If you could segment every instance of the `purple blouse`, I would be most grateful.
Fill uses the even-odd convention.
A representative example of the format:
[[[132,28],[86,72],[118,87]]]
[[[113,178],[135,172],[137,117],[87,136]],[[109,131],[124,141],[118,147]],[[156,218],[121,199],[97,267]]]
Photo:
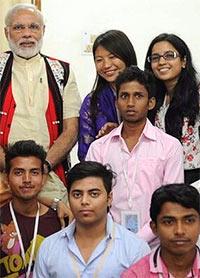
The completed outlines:
[[[92,93],[88,94],[85,98],[82,104],[80,111],[79,127],[78,150],[78,157],[80,161],[84,160],[90,145],[95,139],[98,132],[105,123],[110,122],[119,123],[117,112],[115,104],[116,97],[113,91],[110,86],[106,86],[99,95],[97,104],[98,110],[95,121],[92,120],[90,110],[90,105]]]

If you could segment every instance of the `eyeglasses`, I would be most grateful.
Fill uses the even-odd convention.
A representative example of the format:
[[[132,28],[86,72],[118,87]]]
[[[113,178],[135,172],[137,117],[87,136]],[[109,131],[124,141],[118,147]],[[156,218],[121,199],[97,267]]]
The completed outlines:
[[[162,57],[167,61],[171,61],[177,58],[177,57],[181,57],[180,56],[177,52],[173,51],[166,51],[163,55],[157,54],[152,54],[152,55],[147,57],[147,61],[150,63],[155,63],[159,62],[161,57]]]
[[[13,31],[19,33],[23,32],[26,28],[28,28],[30,32],[35,33],[40,31],[41,29],[41,25],[37,23],[30,23],[32,24],[25,26],[27,25],[21,24],[16,24],[12,26],[8,26],[11,27]]]

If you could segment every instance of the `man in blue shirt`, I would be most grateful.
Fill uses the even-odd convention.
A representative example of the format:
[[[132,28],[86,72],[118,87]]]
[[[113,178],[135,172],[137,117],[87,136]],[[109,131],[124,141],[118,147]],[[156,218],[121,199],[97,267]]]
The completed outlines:
[[[37,278],[58,277],[62,278],[65,277],[80,277],[84,278],[95,277],[108,278],[115,277],[119,277],[123,270],[129,267],[132,263],[137,261],[150,251],[148,245],[141,239],[120,225],[114,222],[108,212],[111,205],[112,197],[112,186],[114,175],[111,169],[97,162],[88,161],[77,164],[71,169],[68,175],[68,190],[70,206],[75,219],[69,226],[44,240],[37,257],[33,277]]]

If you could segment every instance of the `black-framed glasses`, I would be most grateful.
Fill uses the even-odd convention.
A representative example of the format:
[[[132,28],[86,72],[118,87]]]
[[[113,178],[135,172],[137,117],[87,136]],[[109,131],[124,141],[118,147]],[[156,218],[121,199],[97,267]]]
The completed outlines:
[[[152,54],[153,55],[147,57],[147,61],[150,63],[155,63],[159,62],[161,57],[162,57],[167,61],[171,61],[177,58],[177,57],[181,57],[180,56],[177,52],[173,51],[166,51],[163,55],[157,54],[158,53]]]

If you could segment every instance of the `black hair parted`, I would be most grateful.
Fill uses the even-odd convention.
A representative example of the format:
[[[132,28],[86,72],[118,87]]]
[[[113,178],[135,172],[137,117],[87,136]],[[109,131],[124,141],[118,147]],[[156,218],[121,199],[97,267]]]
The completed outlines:
[[[117,96],[118,96],[121,85],[128,82],[135,81],[136,81],[145,87],[148,92],[148,98],[156,97],[155,96],[155,79],[152,73],[146,70],[146,71],[139,69],[139,67],[132,65],[131,66],[126,68],[122,73],[120,73],[116,80],[116,88]]]
[[[137,65],[137,60],[135,51],[133,46],[131,42],[125,33],[119,30],[109,30],[99,35],[95,40],[93,46],[93,57],[95,61],[95,53],[98,46],[101,46],[114,55],[124,62],[126,66],[127,67],[131,65]],[[98,97],[101,92],[101,91],[108,83],[107,81],[97,74],[95,82],[93,87],[90,108],[91,115],[93,120],[95,120],[95,118],[98,112],[97,101],[98,103]]]
[[[108,195],[111,191],[115,181],[116,174],[112,171],[110,166],[108,165],[102,165],[101,163],[93,161],[82,161],[71,168],[69,172],[67,178],[68,182],[67,189],[69,194],[71,189],[71,188],[74,182],[88,177],[98,177],[102,179],[105,188]]]
[[[13,144],[9,144],[7,148],[5,150],[5,169],[8,174],[10,172],[11,164],[11,160],[17,157],[28,157],[33,156],[41,160],[42,170],[43,172],[43,165],[45,161],[46,157],[46,152],[42,146],[38,144],[33,140],[22,140],[18,141]]]
[[[129,39],[125,33],[119,30],[109,30],[104,33],[100,34],[95,40],[93,46],[93,56],[95,60],[95,52],[98,46],[101,46],[105,48],[105,49],[113,54],[122,60],[126,65],[126,66],[130,66],[132,64],[137,65],[137,60],[135,52],[132,44]]]
[[[145,61],[145,68],[153,72],[151,65],[152,64],[148,62],[147,58],[152,55],[152,50],[155,44],[164,41],[168,42],[176,49],[179,54],[181,59],[186,61],[186,65],[182,70],[177,83],[174,88],[173,97],[171,101],[165,117],[165,129],[167,133],[175,137],[180,140],[182,135],[182,129],[184,117],[187,117],[189,120],[189,125],[194,126],[195,122],[199,115],[199,103],[200,101],[199,96],[199,92],[197,76],[196,71],[193,64],[190,50],[186,43],[179,37],[174,34],[162,33],[153,39],[149,46],[146,56]],[[154,125],[156,113],[163,104],[165,96],[167,90],[163,81],[156,78],[156,106],[150,117],[151,121]]]
[[[160,214],[163,205],[167,202],[177,203],[178,204],[184,207],[188,208],[192,208],[195,209],[200,215],[200,195],[197,189],[191,185],[182,183],[178,184],[174,183],[176,184],[170,184],[163,186],[159,187],[152,195],[151,203],[150,208],[150,216],[152,221],[156,223],[158,215]]]

